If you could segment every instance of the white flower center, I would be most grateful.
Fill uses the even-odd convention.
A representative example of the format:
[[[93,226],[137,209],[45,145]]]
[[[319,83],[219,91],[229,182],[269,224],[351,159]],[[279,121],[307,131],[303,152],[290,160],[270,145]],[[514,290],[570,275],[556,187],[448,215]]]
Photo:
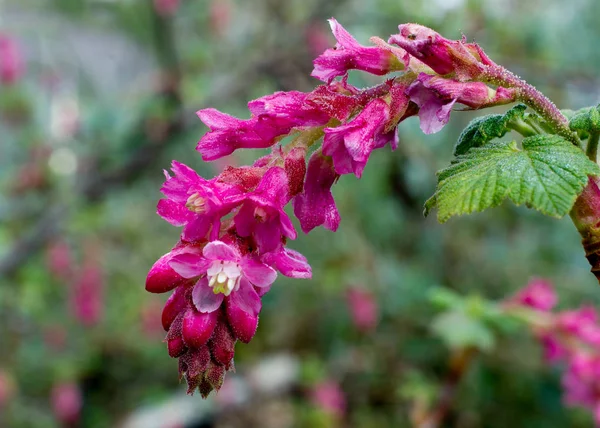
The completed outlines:
[[[233,291],[238,288],[241,276],[241,267],[234,262],[230,261],[215,260],[207,270],[207,275],[209,282],[209,286],[212,287],[215,294],[222,293],[227,296]]]

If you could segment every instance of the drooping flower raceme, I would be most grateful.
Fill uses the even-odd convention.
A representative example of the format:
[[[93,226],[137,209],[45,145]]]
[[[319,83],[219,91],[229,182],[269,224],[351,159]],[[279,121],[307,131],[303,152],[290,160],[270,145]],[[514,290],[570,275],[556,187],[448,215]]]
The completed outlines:
[[[510,306],[518,305],[536,310],[531,320],[531,325],[534,333],[539,339],[545,351],[546,360],[550,363],[562,362],[565,368],[562,376],[563,398],[566,405],[585,407],[592,412],[597,426],[600,426],[600,319],[595,309],[590,306],[583,306],[579,309],[553,312],[551,311],[558,301],[557,296],[552,286],[548,281],[539,278],[533,280],[522,290],[505,303]]]
[[[287,246],[298,235],[286,208],[290,204],[303,232],[307,233],[320,225],[335,232],[342,221],[331,189],[341,175],[350,174],[361,177],[373,152],[389,145],[393,151],[399,144],[397,126],[408,117],[419,115],[424,132],[438,132],[444,125],[457,102],[471,109],[512,102],[515,98],[512,90],[499,86],[492,88],[481,82],[469,81],[483,64],[492,64],[476,45],[447,40],[425,27],[400,27],[400,34],[390,37],[391,45],[376,37],[370,39],[374,46],[363,46],[333,18],[330,23],[337,45],[316,58],[312,75],[324,82],[309,92],[276,92],[248,102],[249,118],[240,119],[209,107],[196,113],[209,130],[199,140],[196,148],[204,161],[218,160],[240,149],[270,149],[270,153],[261,157],[250,166],[226,167],[214,178],[204,178],[184,164],[174,161],[161,189],[164,196],[158,203],[157,213],[171,224],[182,228],[179,240],[170,252],[160,257],[148,273],[145,289],[154,293],[172,292],[163,309],[162,319],[169,356],[179,359],[179,373],[187,379],[189,393],[199,390],[204,397],[221,387],[226,371],[233,369],[234,348],[237,341],[250,342],[257,329],[262,297],[276,280],[277,272],[292,278],[311,278],[311,269],[305,257]],[[378,76],[394,73],[372,88],[357,88],[347,82],[349,70],[358,70]]]

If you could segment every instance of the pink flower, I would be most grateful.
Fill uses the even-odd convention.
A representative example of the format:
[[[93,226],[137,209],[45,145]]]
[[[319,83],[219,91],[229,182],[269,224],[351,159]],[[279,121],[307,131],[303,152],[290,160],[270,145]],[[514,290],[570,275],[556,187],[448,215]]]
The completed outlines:
[[[57,420],[67,425],[74,424],[79,420],[82,403],[82,396],[78,384],[71,382],[62,382],[57,384],[52,388],[51,397],[52,409]]]
[[[373,294],[365,290],[354,288],[348,289],[347,297],[348,303],[353,322],[358,330],[364,333],[371,331],[375,328],[378,322],[378,314],[379,316],[378,306]]]
[[[288,132],[274,131],[272,127],[267,133],[267,126],[262,127],[262,136],[256,132],[259,118],[254,117],[247,120],[242,120],[218,111],[217,109],[208,108],[197,112],[198,117],[210,128],[210,132],[206,133],[199,141],[197,145],[196,150],[201,153],[203,160],[207,161],[211,161],[230,154],[236,150],[242,148],[267,148],[275,144],[275,137]]]
[[[294,213],[300,222],[303,232],[307,233],[316,227],[322,225],[326,228],[333,231],[337,230],[340,222],[340,216],[331,192],[331,188],[335,181],[339,178],[339,174],[336,173],[333,166],[332,159],[323,155],[317,151],[310,158],[305,182],[303,192],[293,199]]]
[[[276,251],[272,251],[267,253],[261,257],[261,260],[271,266],[274,266],[279,272],[288,277],[300,279],[310,279],[312,275],[311,268],[306,258],[298,252],[281,245]]]
[[[345,75],[349,69],[357,69],[373,74],[381,76],[393,71],[403,70],[403,65],[395,55],[389,50],[379,46],[366,47],[359,44],[334,18],[329,20],[332,31],[338,43],[334,49],[328,49],[320,56],[313,61],[314,69],[311,75],[321,80],[330,83],[335,77]]]
[[[433,69],[437,73],[441,75],[456,73],[460,80],[464,81],[478,76],[484,71],[484,65],[495,65],[485,54],[477,44],[463,41],[455,41],[446,39],[432,29],[416,24],[401,24],[399,28],[399,33],[390,37],[387,43],[398,45],[414,57]]]
[[[320,126],[328,122],[330,117],[317,106],[313,103],[308,103],[307,100],[310,94],[297,91],[281,92],[282,91],[256,99],[249,102],[248,107],[253,116],[257,118],[257,123],[255,127],[255,132],[266,139],[289,133],[292,128],[297,127],[309,127]]]
[[[254,287],[268,287],[273,283],[277,275],[274,269],[262,263],[252,256],[243,255],[238,248],[220,241],[212,241],[205,246],[201,254],[187,253],[174,256],[170,263],[171,267],[185,278],[193,278],[200,277],[192,292],[192,300],[197,310],[202,313],[210,313],[216,311],[226,298],[231,304],[252,315],[258,315],[261,307],[260,299]]]
[[[480,82],[470,82],[464,83],[459,81],[421,73],[416,80],[407,90],[407,94],[413,102],[419,106],[419,116],[422,131],[427,134],[439,132],[449,120],[452,108],[456,102],[466,105],[472,108],[478,108],[513,102],[515,97],[514,90],[500,87],[495,90]]]
[[[596,424],[600,425],[600,396],[598,392],[600,388],[600,357],[582,352],[579,352],[572,357],[567,371],[563,376],[562,382],[564,390],[564,400],[567,405],[572,406],[580,406],[585,407],[593,412]]]
[[[544,349],[544,357],[548,362],[553,363],[558,361],[568,355],[568,349],[565,348],[557,336],[549,333],[541,335],[540,339]]]
[[[15,83],[22,77],[25,72],[25,65],[21,55],[21,52],[17,44],[14,39],[7,35],[0,34],[0,83],[6,85],[10,85]]]
[[[184,226],[182,233],[182,238],[187,241],[195,241],[205,239],[210,229],[210,238],[215,239],[219,237],[221,218],[242,201],[242,191],[236,186],[220,182],[216,179],[207,180],[199,176],[195,171],[183,164],[173,161],[172,166],[173,178],[165,171],[166,180],[161,190],[167,198],[159,201],[157,208],[157,213],[170,223],[176,226]]]
[[[332,157],[336,173],[341,175],[353,173],[360,178],[370,155],[374,149],[382,147],[388,142],[394,140],[394,131],[384,133],[385,127],[390,117],[390,110],[388,104],[381,99],[374,99],[368,103],[362,112],[349,122],[334,128],[325,128],[325,134],[322,149],[324,155]]]
[[[586,306],[576,310],[566,311],[559,313],[557,317],[556,326],[560,331],[573,336],[587,344],[594,346],[600,346],[600,327],[598,324],[598,316],[594,308],[590,306]]]
[[[528,306],[541,311],[549,311],[554,308],[558,301],[558,298],[550,282],[547,281],[541,278],[535,278],[530,280],[526,287],[518,292],[510,301],[521,305]]]
[[[315,385],[312,389],[311,394],[311,400],[313,404],[325,412],[333,415],[337,417],[343,417],[346,411],[346,400],[343,392],[339,385],[334,381],[328,380]]]
[[[289,200],[289,188],[288,179],[284,169],[277,167],[271,167],[264,175],[260,183],[253,192],[246,194],[245,199],[238,213],[234,218],[236,229],[239,235],[243,237],[253,237],[261,253],[275,250],[281,243],[282,235],[290,239],[295,239],[297,235],[291,220],[285,212],[284,207]]]
[[[347,119],[359,105],[359,100],[355,93],[350,93],[356,88],[350,88],[345,81],[333,83],[328,85],[320,85],[307,95],[306,99],[306,103],[320,109],[328,115],[328,118],[335,118],[342,121]]]

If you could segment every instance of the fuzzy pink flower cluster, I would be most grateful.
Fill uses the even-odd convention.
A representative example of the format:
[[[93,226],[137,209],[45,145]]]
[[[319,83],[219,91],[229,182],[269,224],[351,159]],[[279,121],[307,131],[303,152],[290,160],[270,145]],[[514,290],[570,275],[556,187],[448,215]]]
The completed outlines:
[[[271,149],[270,153],[248,166],[226,168],[216,177],[207,180],[187,166],[174,161],[161,190],[165,197],[158,203],[158,214],[174,226],[183,227],[179,243],[155,263],[147,276],[147,291],[159,293],[174,290],[163,311],[163,323],[170,356],[179,359],[180,374],[186,377],[190,394],[198,388],[203,396],[220,387],[226,371],[232,369],[235,341],[249,342],[255,333],[261,308],[261,297],[269,290],[278,273],[295,278],[310,278],[311,270],[304,256],[286,247],[298,235],[284,208],[290,203],[304,233],[320,225],[335,232],[341,219],[330,189],[342,174],[352,174],[360,178],[373,151],[389,144],[393,150],[398,146],[397,125],[405,119],[418,114],[424,133],[437,132],[444,126],[454,105],[459,102],[469,108],[480,108],[514,101],[515,95],[511,89],[487,87],[484,83],[473,81],[485,66],[492,64],[477,45],[444,39],[430,29],[414,24],[401,25],[399,34],[392,36],[387,43],[377,38],[372,39],[374,46],[361,46],[334,18],[329,22],[338,44],[315,59],[313,76],[325,82],[310,92],[277,92],[249,102],[250,119],[240,119],[211,108],[201,110],[196,114],[210,129],[198,142],[197,150],[205,161],[215,161],[240,149]],[[397,73],[374,87],[361,89],[347,83],[347,74],[352,68],[378,76]],[[289,143],[283,146],[282,139],[288,135]]]
[[[546,360],[551,363],[562,362],[566,367],[562,379],[562,384],[564,391],[563,401],[570,406],[581,406],[587,408],[593,413],[596,425],[600,428],[600,319],[596,310],[590,306],[584,306],[578,309],[555,312],[550,312],[558,301],[556,294],[549,282],[539,279],[535,279],[513,298],[512,302],[535,309],[540,314],[532,324],[534,332],[544,347]]]

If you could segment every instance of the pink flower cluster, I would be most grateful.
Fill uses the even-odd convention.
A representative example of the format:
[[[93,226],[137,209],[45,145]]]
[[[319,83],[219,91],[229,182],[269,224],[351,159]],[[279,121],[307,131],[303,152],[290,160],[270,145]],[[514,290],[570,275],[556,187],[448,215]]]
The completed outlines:
[[[539,279],[534,279],[524,289],[513,298],[511,303],[515,303],[532,308],[537,311],[539,315],[532,323],[534,332],[544,347],[546,359],[551,363],[562,362],[566,367],[562,380],[565,403],[570,406],[581,406],[590,410],[594,416],[596,426],[600,427],[600,319],[596,310],[590,306],[584,306],[578,309],[555,312],[550,312],[558,300],[552,286],[546,281]]]
[[[493,64],[477,45],[447,40],[430,30],[413,24],[401,25],[399,34],[392,36],[389,44],[378,38],[372,38],[374,46],[361,46],[335,19],[329,21],[338,45],[316,58],[312,75],[325,83],[310,92],[277,92],[249,102],[250,119],[240,119],[211,108],[201,110],[196,113],[209,129],[196,146],[204,161],[215,161],[240,149],[271,149],[270,153],[246,167],[227,167],[216,177],[207,180],[175,160],[161,190],[165,197],[158,204],[158,214],[174,226],[183,227],[179,243],[155,263],[147,276],[147,291],[159,293],[174,290],[163,311],[163,325],[166,331],[169,354],[179,359],[181,375],[186,375],[190,394],[198,387],[203,396],[221,386],[225,372],[233,367],[235,341],[250,342],[256,330],[262,298],[279,273],[294,278],[310,278],[311,270],[305,258],[287,247],[288,241],[296,239],[297,233],[284,208],[290,203],[304,233],[320,225],[335,232],[341,220],[331,190],[341,175],[352,174],[360,178],[373,151],[389,144],[393,150],[398,146],[397,125],[405,119],[418,114],[424,131],[430,133],[439,131],[447,121],[454,105],[458,102],[472,109],[515,101],[513,90],[500,87],[494,89],[474,80],[481,68]],[[347,83],[347,74],[352,68],[378,76],[400,71],[374,87],[361,89]],[[289,137],[288,144],[282,145],[283,137]]]

